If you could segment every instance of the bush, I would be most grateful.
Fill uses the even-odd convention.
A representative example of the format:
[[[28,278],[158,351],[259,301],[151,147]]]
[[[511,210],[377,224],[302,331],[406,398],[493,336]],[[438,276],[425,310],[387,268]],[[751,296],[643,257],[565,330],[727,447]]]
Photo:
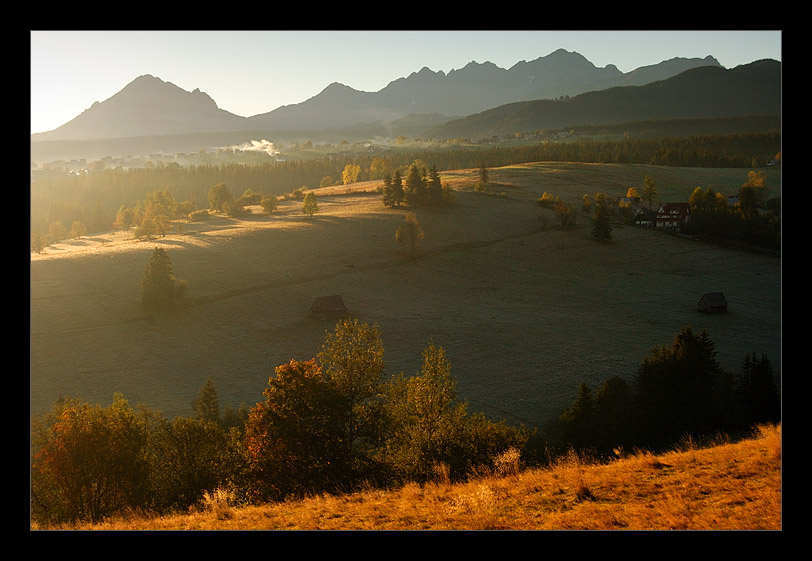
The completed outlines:
[[[210,213],[205,209],[203,210],[199,210],[192,212],[188,214],[188,220],[191,222],[206,220],[211,217]]]

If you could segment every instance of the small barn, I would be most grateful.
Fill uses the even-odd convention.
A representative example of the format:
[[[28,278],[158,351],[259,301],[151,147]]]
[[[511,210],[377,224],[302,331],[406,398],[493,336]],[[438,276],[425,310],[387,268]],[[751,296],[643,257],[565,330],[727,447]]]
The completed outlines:
[[[699,311],[713,313],[717,313],[726,312],[728,308],[728,303],[723,293],[721,292],[715,292],[711,293],[707,293],[702,296],[698,304]]]
[[[329,296],[322,296],[316,298],[311,307],[311,312],[312,316],[318,319],[335,319],[348,316],[348,311],[344,303],[341,295],[333,295]]]

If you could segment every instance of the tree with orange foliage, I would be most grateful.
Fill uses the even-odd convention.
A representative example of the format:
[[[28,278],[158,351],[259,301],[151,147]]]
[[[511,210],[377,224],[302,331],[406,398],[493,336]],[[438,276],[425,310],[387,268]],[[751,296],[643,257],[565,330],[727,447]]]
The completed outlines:
[[[341,476],[342,468],[338,459],[342,457],[343,447],[338,429],[340,425],[337,400],[315,359],[307,361],[291,361],[276,368],[276,375],[269,378],[268,386],[263,393],[265,399],[250,410],[244,441],[247,458],[252,499],[279,500],[289,496],[302,496],[308,493],[331,489]]]

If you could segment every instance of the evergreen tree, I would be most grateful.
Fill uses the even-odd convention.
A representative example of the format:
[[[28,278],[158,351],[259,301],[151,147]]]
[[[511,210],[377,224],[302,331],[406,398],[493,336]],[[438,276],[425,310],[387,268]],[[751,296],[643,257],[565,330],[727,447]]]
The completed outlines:
[[[220,418],[219,395],[216,386],[209,377],[200,389],[197,396],[192,403],[193,417],[216,423],[220,423]]]
[[[596,203],[593,217],[592,236],[601,240],[610,240],[612,228],[609,221],[609,210],[606,204],[600,203]]]
[[[769,422],[776,423],[781,421],[781,399],[772,365],[766,356],[757,357],[755,353],[747,355],[742,363],[741,372],[736,381],[741,407],[742,422],[747,425]]]
[[[654,347],[649,355],[644,358],[636,377],[636,390],[641,424],[640,428],[649,443],[660,445],[671,445],[685,434],[699,435],[720,430],[729,421],[727,417],[733,396],[728,383],[728,378],[717,360],[715,347],[706,331],[698,335],[688,326],[676,335],[672,344]]]
[[[388,207],[393,207],[395,203],[394,193],[391,176],[387,173],[383,179],[383,185],[382,194],[383,204]]]
[[[427,197],[429,202],[434,205],[438,205],[444,202],[442,182],[438,171],[435,164],[432,167],[429,173],[427,183]]]
[[[415,164],[410,166],[404,187],[405,199],[409,206],[420,206],[427,203],[427,189],[425,180],[423,176],[423,171]]]
[[[484,162],[480,162],[479,171],[479,181],[484,188],[488,183],[488,172]]]
[[[402,176],[399,170],[396,170],[393,175],[392,183],[393,205],[396,207],[403,203],[405,199]]]
[[[155,311],[172,308],[182,296],[185,283],[178,281],[175,277],[170,259],[165,249],[156,247],[145,270],[142,280],[142,303],[145,308]]]
[[[594,445],[596,408],[591,389],[586,383],[581,383],[575,400],[572,405],[563,412],[560,419],[563,424],[565,444],[578,448],[586,448]]]

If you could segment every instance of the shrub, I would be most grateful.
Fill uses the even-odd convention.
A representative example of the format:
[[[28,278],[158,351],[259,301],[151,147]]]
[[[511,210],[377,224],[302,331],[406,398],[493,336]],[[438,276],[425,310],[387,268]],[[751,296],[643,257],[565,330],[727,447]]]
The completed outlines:
[[[188,214],[188,219],[190,222],[206,220],[210,218],[211,216],[208,210],[202,209],[204,210],[199,210],[192,212]]]

